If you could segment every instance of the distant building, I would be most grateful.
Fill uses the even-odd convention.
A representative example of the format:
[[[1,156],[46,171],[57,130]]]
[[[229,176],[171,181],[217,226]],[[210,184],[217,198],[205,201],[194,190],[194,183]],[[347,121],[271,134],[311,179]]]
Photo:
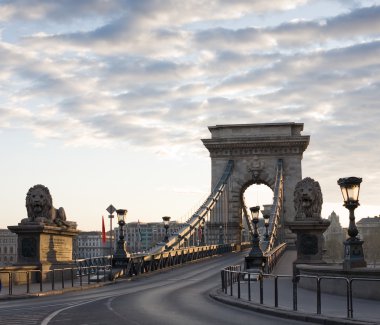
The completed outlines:
[[[359,231],[359,236],[365,241],[367,237],[374,236],[380,236],[380,216],[376,216],[374,217],[369,217],[360,219],[356,224]]]
[[[332,262],[340,262],[343,258],[343,243],[346,237],[346,231],[342,227],[339,220],[339,216],[333,211],[328,218],[330,225],[327,229],[323,234],[325,243],[324,242],[325,254],[323,258],[332,260]]]
[[[13,233],[7,229],[0,229],[0,266],[6,266],[11,265],[17,262],[17,234]]]
[[[339,216],[333,211],[328,218],[329,222],[330,220],[330,225],[324,233],[325,242],[326,241],[333,239],[337,239],[342,242],[345,240],[346,236],[344,229],[341,225],[340,223]]]
[[[379,251],[380,243],[380,216],[376,216],[372,218],[368,217],[367,218],[363,218],[357,222],[357,227],[359,231],[360,238],[364,240],[363,248],[366,260],[369,265],[373,265],[374,268],[379,264],[380,258],[380,249]]]
[[[157,243],[162,242],[165,236],[165,230],[162,222],[152,222],[148,223],[140,222],[129,222],[124,228],[127,251],[131,253],[147,251],[148,250]],[[179,229],[185,224],[174,221],[171,221],[169,227],[169,236],[172,234],[178,233]],[[119,228],[115,228],[115,238],[114,248],[119,237]]]
[[[110,250],[109,239],[107,235],[107,240],[105,244],[102,243],[102,231],[82,231],[75,240],[73,258],[80,258],[78,259],[87,258],[98,257],[110,255]]]
[[[124,227],[124,234],[128,253],[134,253],[146,251],[156,244],[163,241],[165,234],[165,230],[163,226],[163,222],[152,222],[148,223],[140,222],[129,222]],[[106,243],[102,244],[102,235],[101,231],[82,231],[74,241],[73,250],[73,258],[88,258],[106,256],[113,254],[117,246],[117,242],[119,239],[119,227],[115,227],[112,233],[112,238],[113,244],[111,250],[109,232],[106,233]],[[185,225],[171,220],[169,228],[169,236],[178,233],[179,229]]]

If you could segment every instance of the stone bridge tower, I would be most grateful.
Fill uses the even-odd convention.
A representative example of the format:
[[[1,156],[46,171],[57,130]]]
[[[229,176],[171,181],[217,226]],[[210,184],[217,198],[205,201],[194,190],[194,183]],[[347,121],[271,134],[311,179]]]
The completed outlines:
[[[283,160],[284,196],[281,235],[289,242],[294,241],[294,236],[285,224],[294,220],[295,212],[293,202],[294,187],[302,178],[301,162],[303,154],[309,143],[310,136],[301,135],[304,123],[270,123],[264,124],[217,125],[209,127],[211,134],[211,139],[201,139],[210,153],[212,173],[212,180],[211,189],[215,186],[221,177],[228,161],[233,159],[234,167],[227,190],[228,208],[225,212],[228,220],[228,242],[240,243],[241,239],[242,217],[242,199],[244,191],[252,184],[265,184],[274,191],[277,164],[279,159]],[[214,229],[220,228],[216,224]]]

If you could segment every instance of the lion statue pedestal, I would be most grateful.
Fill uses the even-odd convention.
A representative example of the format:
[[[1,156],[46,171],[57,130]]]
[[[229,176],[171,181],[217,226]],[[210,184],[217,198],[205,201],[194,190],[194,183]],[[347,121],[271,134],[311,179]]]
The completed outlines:
[[[330,225],[330,220],[322,219],[321,215],[321,211],[323,200],[319,183],[308,177],[297,183],[294,193],[294,203],[296,212],[295,221],[287,223],[287,225],[293,233],[297,234],[296,248],[297,246],[297,258],[294,264],[320,264],[324,263],[322,258],[323,244],[324,243],[323,234]]]
[[[42,278],[50,277],[48,271],[70,267],[75,267],[72,257],[73,253],[73,239],[79,232],[76,228],[76,222],[71,222],[66,220],[66,216],[63,208],[55,209],[52,203],[52,198],[47,187],[40,185],[36,185],[28,190],[26,201],[26,206],[28,214],[28,218],[23,219],[17,226],[8,226],[8,229],[18,235],[18,266],[35,266],[42,271]]]

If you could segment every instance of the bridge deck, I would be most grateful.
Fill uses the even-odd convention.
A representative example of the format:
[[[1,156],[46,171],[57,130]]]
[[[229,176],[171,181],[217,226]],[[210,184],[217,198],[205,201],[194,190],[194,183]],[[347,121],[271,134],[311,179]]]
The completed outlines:
[[[276,265],[272,273],[276,275],[291,275],[293,272],[293,262],[296,260],[297,254],[296,250],[286,250]]]

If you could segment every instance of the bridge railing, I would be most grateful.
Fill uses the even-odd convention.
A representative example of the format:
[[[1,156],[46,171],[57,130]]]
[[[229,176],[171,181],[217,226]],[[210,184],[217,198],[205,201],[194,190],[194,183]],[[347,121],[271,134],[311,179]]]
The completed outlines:
[[[271,250],[264,253],[265,259],[266,257],[265,269],[264,269],[266,273],[271,273],[285,251],[287,247],[287,243],[282,243]]]
[[[61,290],[88,285],[99,282],[112,281],[119,277],[124,276],[130,277],[152,272],[193,262],[197,260],[211,257],[230,252],[241,248],[234,244],[219,245],[197,246],[168,251],[147,255],[132,256],[126,260],[127,263],[121,268],[116,269],[112,267],[112,263],[106,264],[112,260],[109,256],[103,257],[77,260],[78,267],[56,269],[47,271],[42,271],[37,269],[19,270],[21,271],[9,270],[10,271],[0,270],[0,294],[4,294],[5,287],[8,295],[23,294],[29,294],[48,291]]]
[[[354,314],[355,302],[354,296],[356,290],[360,290],[359,286],[353,287],[354,283],[374,282],[380,285],[380,278],[355,278],[328,276],[294,275],[275,275],[267,273],[254,273],[241,271],[237,266],[230,266],[221,270],[221,290],[224,294],[236,297],[239,299],[272,307],[291,310],[295,312],[299,311],[299,302],[302,297],[302,301],[310,306],[311,301],[315,301],[315,314],[330,316],[323,312],[323,291],[320,284],[326,280],[343,281],[346,288],[345,299],[346,303],[345,308],[345,314],[337,317],[349,318],[350,319],[354,318],[358,319],[358,316]],[[298,287],[301,280],[315,281],[315,299],[309,297],[314,293],[310,290],[305,290],[309,293],[307,299],[299,293]],[[280,289],[279,280],[285,280],[290,284],[282,289],[288,294],[286,301],[279,304],[279,298],[285,296]],[[269,290],[264,290],[267,286]]]
[[[30,270],[8,271],[0,270],[0,293],[5,294],[4,289],[7,288],[7,293],[9,296],[13,295],[28,294],[58,290],[63,290],[68,288],[81,287],[85,285],[89,285],[94,282],[105,282],[108,280],[111,273],[112,265],[98,265],[94,266],[86,266],[67,268],[63,268],[46,271],[37,270]]]
[[[75,263],[78,268],[88,268],[94,266],[99,266],[112,265],[112,256],[110,255],[106,255],[108,256],[93,257],[91,258],[75,259]]]
[[[262,249],[264,252],[268,252],[272,250],[276,246],[279,241],[279,236],[281,217],[283,205],[283,163],[281,159],[279,159],[277,166],[276,178],[275,183],[273,202],[270,214],[268,231],[269,235],[269,240],[262,240]]]
[[[166,268],[185,264],[193,261],[218,255],[234,251],[238,248],[235,244],[225,244],[222,245],[197,246],[161,252],[159,253],[143,256],[138,256],[129,258],[128,263],[121,269],[117,272],[114,272],[114,277],[127,276],[137,276],[137,275],[151,272]]]

